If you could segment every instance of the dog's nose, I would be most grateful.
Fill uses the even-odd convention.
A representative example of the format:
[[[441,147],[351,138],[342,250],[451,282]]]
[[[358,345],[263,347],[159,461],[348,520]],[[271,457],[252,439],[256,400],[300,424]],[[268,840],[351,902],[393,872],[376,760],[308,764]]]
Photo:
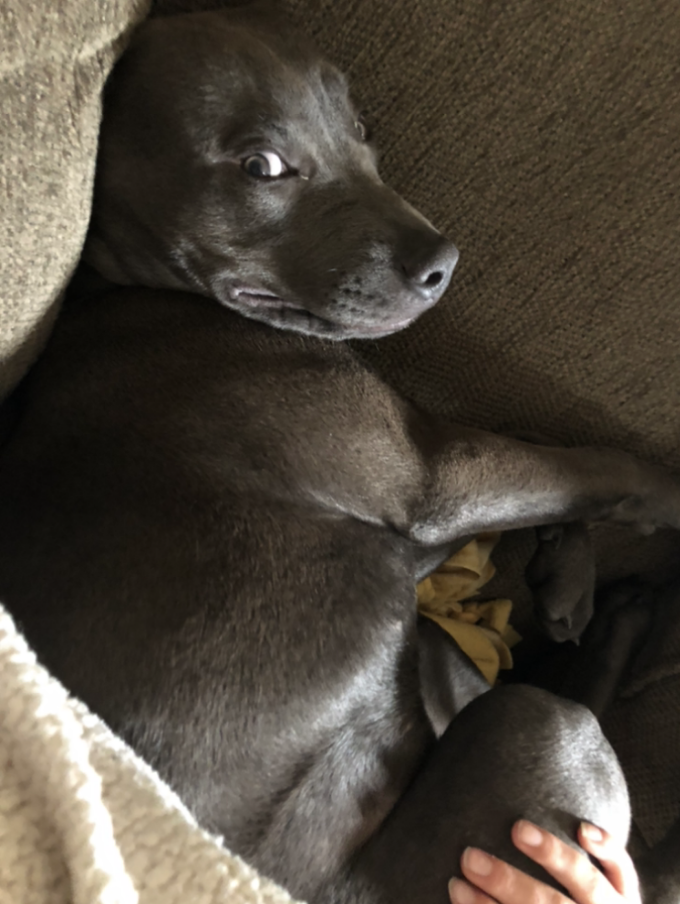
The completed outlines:
[[[443,236],[438,235],[435,243],[429,242],[425,245],[414,242],[409,251],[402,255],[399,266],[410,287],[429,300],[433,302],[439,299],[448,286],[459,256],[458,249],[448,240]]]

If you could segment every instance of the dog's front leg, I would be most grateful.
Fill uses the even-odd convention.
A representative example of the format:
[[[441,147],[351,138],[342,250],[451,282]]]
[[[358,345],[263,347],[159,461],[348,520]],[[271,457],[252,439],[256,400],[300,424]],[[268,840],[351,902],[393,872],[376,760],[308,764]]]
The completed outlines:
[[[662,469],[642,462],[625,453],[601,448],[560,448],[536,445],[470,428],[432,423],[429,419],[419,418],[411,425],[411,440],[417,451],[405,488],[406,529],[413,540],[427,546],[440,544],[485,530],[503,530],[543,524],[606,520],[635,524],[644,530],[660,527],[680,528],[680,482]]]

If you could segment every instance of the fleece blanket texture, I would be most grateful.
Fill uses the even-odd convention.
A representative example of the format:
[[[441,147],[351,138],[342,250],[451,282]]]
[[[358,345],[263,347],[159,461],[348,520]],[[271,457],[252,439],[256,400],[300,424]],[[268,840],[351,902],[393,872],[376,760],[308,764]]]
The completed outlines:
[[[218,840],[200,829],[170,789],[130,749],[43,669],[4,609],[0,609],[0,904],[219,904],[292,904],[290,896],[223,848]]]

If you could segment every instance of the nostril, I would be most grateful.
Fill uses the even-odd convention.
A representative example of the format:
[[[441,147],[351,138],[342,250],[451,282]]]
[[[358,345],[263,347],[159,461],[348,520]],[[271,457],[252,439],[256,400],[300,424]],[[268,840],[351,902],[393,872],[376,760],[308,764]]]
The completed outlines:
[[[428,268],[412,269],[402,264],[401,270],[408,280],[420,287],[430,289],[435,289],[445,280],[445,273],[441,270],[433,270]]]
[[[437,235],[437,242],[433,245],[431,241],[420,245],[414,241],[409,251],[403,254],[397,265],[412,289],[416,289],[429,300],[437,300],[446,288],[450,279],[458,257],[458,252],[454,245]]]
[[[434,271],[428,275],[426,279],[423,284],[425,286],[428,288],[435,288],[441,284],[444,278],[444,275],[442,271]]]
[[[401,271],[408,280],[410,282],[424,289],[436,289],[444,280],[444,274],[442,270],[433,270],[428,267],[424,267],[411,270],[402,264]]]

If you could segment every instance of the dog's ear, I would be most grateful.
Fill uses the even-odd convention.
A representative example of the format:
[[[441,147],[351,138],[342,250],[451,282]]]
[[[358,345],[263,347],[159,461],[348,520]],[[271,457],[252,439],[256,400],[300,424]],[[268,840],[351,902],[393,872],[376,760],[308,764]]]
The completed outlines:
[[[279,10],[279,2],[275,0],[153,0],[150,15],[154,17],[158,17],[225,9],[241,9],[261,13],[267,15],[275,15]]]

